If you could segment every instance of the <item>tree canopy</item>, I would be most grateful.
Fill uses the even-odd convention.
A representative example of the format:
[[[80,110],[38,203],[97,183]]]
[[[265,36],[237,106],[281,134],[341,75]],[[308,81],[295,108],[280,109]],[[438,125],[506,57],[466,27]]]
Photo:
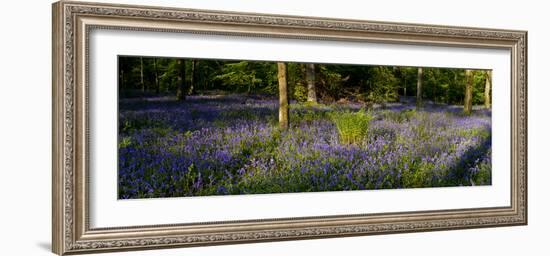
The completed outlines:
[[[309,101],[334,102],[343,99],[371,103],[384,103],[400,101],[401,96],[416,97],[418,88],[421,88],[419,99],[436,103],[462,105],[467,97],[467,72],[463,69],[446,68],[382,66],[360,65],[299,63],[291,62],[286,64],[288,95],[289,99],[301,102]],[[142,95],[176,95],[180,89],[183,95],[217,93],[246,93],[250,94],[279,95],[278,68],[276,62],[236,60],[186,59],[123,56],[119,60],[119,92],[122,97],[134,97]],[[472,70],[471,101],[472,105],[490,104],[490,71]]]

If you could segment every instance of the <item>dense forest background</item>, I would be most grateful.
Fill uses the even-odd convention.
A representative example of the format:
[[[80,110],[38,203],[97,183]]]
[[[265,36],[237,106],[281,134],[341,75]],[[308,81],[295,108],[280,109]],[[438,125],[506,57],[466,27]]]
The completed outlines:
[[[380,103],[397,102],[410,96],[440,104],[483,104],[490,107],[490,86],[491,72],[482,70],[470,70],[447,68],[429,68],[358,65],[291,63],[285,63],[288,98],[299,102],[310,101],[319,101],[327,103],[344,100],[368,103]],[[280,70],[276,62],[193,59],[138,57],[119,57],[119,92],[122,97],[131,97],[165,95],[174,95],[183,100],[186,95],[201,94],[223,94],[238,93],[271,95],[276,96],[279,91],[278,74]]]

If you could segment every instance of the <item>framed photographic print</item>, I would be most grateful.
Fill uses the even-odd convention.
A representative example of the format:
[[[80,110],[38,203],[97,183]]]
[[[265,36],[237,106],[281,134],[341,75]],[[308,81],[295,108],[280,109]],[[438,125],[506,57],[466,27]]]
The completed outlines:
[[[259,14],[62,1],[53,4],[53,251],[59,255],[80,253],[253,242],[520,225],[527,225],[527,32],[520,31]]]

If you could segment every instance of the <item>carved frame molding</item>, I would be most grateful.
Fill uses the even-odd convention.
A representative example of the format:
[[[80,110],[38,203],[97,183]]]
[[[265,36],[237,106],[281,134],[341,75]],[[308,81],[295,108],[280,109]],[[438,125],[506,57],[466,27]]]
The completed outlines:
[[[527,32],[519,31],[351,20],[198,10],[61,1],[53,5],[53,187],[53,251],[59,255],[75,253],[204,245],[362,235],[488,227],[527,224]],[[242,221],[138,227],[126,227],[103,229],[90,229],[88,222],[87,166],[88,114],[87,102],[88,36],[92,29],[110,29],[217,34],[261,37],[302,38],[308,39],[382,42],[389,43],[510,49],[512,54],[512,118],[511,207],[504,207],[434,211],[370,214],[337,216],[318,216],[299,218]]]

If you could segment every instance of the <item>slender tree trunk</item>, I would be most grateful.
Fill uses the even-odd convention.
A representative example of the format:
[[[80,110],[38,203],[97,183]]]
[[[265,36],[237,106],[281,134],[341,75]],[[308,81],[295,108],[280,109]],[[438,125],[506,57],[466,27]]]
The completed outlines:
[[[191,78],[190,85],[189,94],[192,94],[194,92],[196,80],[196,66],[197,62],[196,60],[192,60],[191,74]]]
[[[144,74],[144,68],[143,57],[140,57],[140,80],[142,92],[145,92]]]
[[[423,94],[422,90],[423,78],[423,68],[421,67],[418,68],[417,81],[417,85],[416,104],[416,108],[419,109],[423,106],[422,94]]]
[[[200,75],[201,79],[201,83],[203,88],[203,91],[206,91],[208,88],[209,79],[210,75],[210,72],[208,68],[208,64],[206,65],[202,65],[204,66],[202,74]]]
[[[287,75],[287,67],[286,63],[279,62],[277,63],[278,67],[278,74],[279,96],[279,124],[280,128],[284,130],[288,129],[289,125],[289,108],[288,98]]]
[[[465,90],[464,109],[464,113],[469,115],[472,111],[472,96],[473,78],[473,74],[472,70],[467,70],[465,71],[466,81]]]
[[[121,69],[120,74],[119,90],[120,88],[121,90],[124,86],[124,69]]]
[[[310,102],[317,102],[317,98],[315,84],[315,64],[306,64],[306,70],[307,90],[307,101]]]
[[[453,71],[453,83],[449,85],[449,87],[447,91],[447,100],[448,100],[447,104],[452,104],[455,99],[451,99],[450,95],[450,91],[452,87],[457,87],[459,79],[458,78],[459,72],[460,71],[457,70]],[[454,96],[454,93],[453,94]]]
[[[155,79],[155,86],[156,94],[158,95],[160,92],[160,87],[158,71],[157,60],[156,58],[153,58],[153,64]]]
[[[492,70],[491,72],[490,70],[486,72],[485,81],[484,100],[484,102],[485,108],[490,109],[491,105],[491,98],[490,93],[491,95],[492,76]]]
[[[179,59],[177,60],[178,74],[178,79],[177,77],[178,83],[176,95],[177,99],[181,101],[181,100],[185,100],[186,94],[189,90],[186,90],[186,83],[185,64],[185,60],[183,59]]]

